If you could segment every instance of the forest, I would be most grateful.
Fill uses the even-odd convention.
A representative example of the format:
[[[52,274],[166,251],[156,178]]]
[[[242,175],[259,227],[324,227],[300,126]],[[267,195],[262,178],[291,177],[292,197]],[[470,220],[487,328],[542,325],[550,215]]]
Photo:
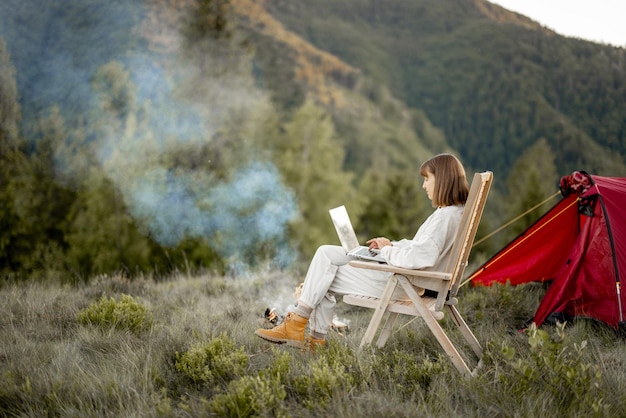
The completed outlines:
[[[101,274],[121,272],[130,276],[146,273],[159,277],[180,271],[243,274],[257,266],[288,267],[307,260],[319,244],[338,242],[327,209],[346,204],[361,240],[373,236],[410,237],[432,209],[422,189],[418,169],[422,160],[440,152],[453,152],[464,162],[467,172],[493,170],[496,180],[478,236],[485,236],[522,213],[523,219],[481,243],[473,254],[477,261],[487,258],[556,202],[559,177],[578,169],[605,176],[626,176],[626,50],[560,36],[529,20],[481,0],[366,1],[154,0],[69,0],[63,3],[7,0],[0,5],[0,272],[5,279],[33,278],[80,282]]]

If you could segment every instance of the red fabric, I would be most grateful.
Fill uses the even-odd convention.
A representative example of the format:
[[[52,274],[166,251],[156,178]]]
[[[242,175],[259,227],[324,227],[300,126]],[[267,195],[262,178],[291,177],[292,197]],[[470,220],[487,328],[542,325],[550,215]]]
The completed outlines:
[[[534,322],[540,326],[551,313],[560,312],[573,316],[584,316],[597,319],[615,327],[626,318],[626,295],[620,291],[620,277],[626,275],[626,178],[615,178],[592,176],[594,185],[586,189],[579,189],[581,201],[596,199],[592,217],[579,214],[576,193],[566,197],[531,227],[470,276],[474,285],[488,285],[495,282],[517,284],[554,279],[535,314]],[[563,178],[571,182],[575,176]],[[561,185],[569,183],[562,180]]]
[[[544,281],[554,279],[565,261],[578,233],[578,208],[576,203],[577,197],[572,195],[560,201],[545,215],[527,230],[488,261],[469,277],[474,286],[509,282],[514,285],[535,281]]]
[[[584,225],[579,236],[572,248],[567,261],[562,270],[547,291],[536,312],[533,321],[540,326],[552,312],[562,312],[571,316],[583,316],[595,318],[615,327],[619,321],[619,307],[617,296],[615,274],[613,267],[613,260],[608,233],[600,202],[595,207],[594,214]]]
[[[611,236],[615,255],[615,260],[617,267],[617,274],[620,279],[626,282],[626,178],[616,178],[592,176],[598,193],[601,197],[606,209],[606,215],[608,220],[609,232]]]

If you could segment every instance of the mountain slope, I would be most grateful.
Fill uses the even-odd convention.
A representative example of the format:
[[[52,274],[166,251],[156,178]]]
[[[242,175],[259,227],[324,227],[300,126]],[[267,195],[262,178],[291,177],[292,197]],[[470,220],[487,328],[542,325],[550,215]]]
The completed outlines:
[[[450,149],[442,133],[434,127],[423,112],[412,111],[401,101],[388,91],[387,87],[364,75],[362,70],[346,63],[335,55],[316,47],[285,27],[267,11],[271,4],[257,0],[233,0],[231,4],[238,19],[238,26],[248,32],[250,42],[255,46],[255,60],[259,81],[273,93],[276,103],[288,111],[295,109],[308,99],[322,104],[333,116],[337,131],[346,153],[345,169],[361,174],[377,160],[383,159],[384,163],[400,169],[410,168],[414,170],[415,162],[420,161],[435,152]]]
[[[359,148],[376,143],[393,164],[402,167],[433,152],[454,148],[470,167],[496,169],[502,179],[520,154],[541,138],[546,138],[556,156],[559,172],[583,169],[605,175],[625,175],[626,133],[626,50],[562,37],[528,19],[482,0],[398,0],[387,4],[363,0],[332,0],[301,1],[225,0],[205,3],[231,5],[239,17],[238,23],[248,34],[255,51],[254,69],[259,85],[271,91],[275,102],[288,111],[298,108],[307,99],[317,100],[333,113],[347,152],[346,168],[353,169],[371,164],[373,155],[360,155]],[[37,117],[45,115],[52,104],[63,103],[69,121],[91,105],[90,79],[100,64],[132,55],[143,61],[142,51],[167,54],[177,49],[175,28],[169,37],[162,32],[163,26],[176,27],[184,10],[196,2],[189,0],[168,1],[146,0],[142,5],[161,5],[162,13],[153,17],[140,6],[124,0],[111,5],[98,1],[72,2],[63,8],[48,6],[35,15],[27,2],[9,1],[0,6],[4,16],[1,30],[15,64],[26,121],[34,108]]]
[[[582,169],[607,175],[625,175],[626,144],[626,50],[559,36],[526,18],[481,0],[440,0],[398,1],[386,5],[360,0],[305,2],[307,1],[273,1],[267,9],[288,28],[318,47],[338,56],[381,84],[388,85],[392,92],[410,107],[420,109],[444,132],[450,145],[459,150],[470,166],[493,168],[504,174],[521,153],[542,137],[546,138],[555,154],[559,172]]]

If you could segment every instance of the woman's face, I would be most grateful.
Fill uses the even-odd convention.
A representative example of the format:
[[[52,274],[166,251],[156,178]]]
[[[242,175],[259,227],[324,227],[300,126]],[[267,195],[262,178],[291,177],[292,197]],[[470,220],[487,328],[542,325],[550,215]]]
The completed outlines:
[[[434,196],[435,184],[435,177],[431,172],[427,170],[426,174],[424,177],[423,185],[422,186],[425,191],[426,191],[428,198],[432,201]]]

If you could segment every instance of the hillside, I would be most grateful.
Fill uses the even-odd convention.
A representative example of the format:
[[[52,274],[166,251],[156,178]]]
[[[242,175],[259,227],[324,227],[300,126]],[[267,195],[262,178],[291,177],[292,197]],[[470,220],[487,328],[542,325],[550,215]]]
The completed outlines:
[[[555,154],[559,173],[582,169],[606,175],[625,175],[624,156],[626,149],[626,50],[559,36],[528,19],[482,0],[400,1],[384,7],[368,2],[353,0],[338,2],[321,0],[313,3],[304,1],[277,1],[266,5],[273,15],[288,28],[321,49],[332,53],[386,87],[409,107],[423,110],[428,118],[444,131],[449,144],[463,155],[471,166],[492,168],[505,175],[521,153],[542,137],[546,138]]]
[[[9,109],[7,123],[21,128],[15,152],[2,154],[0,181],[7,184],[0,198],[4,211],[0,221],[7,225],[0,234],[0,271],[57,275],[69,268],[76,272],[75,278],[122,269],[136,271],[188,268],[235,269],[269,259],[283,266],[337,237],[328,221],[328,207],[349,204],[360,234],[370,234],[358,219],[362,216],[390,237],[414,234],[414,223],[425,217],[427,200],[415,180],[415,163],[447,147],[443,135],[422,112],[412,110],[353,66],[301,39],[252,1],[148,0],[138,3],[127,0],[112,4],[98,0],[75,0],[38,9],[34,0],[0,3],[0,88],[13,93],[0,96],[0,109]],[[41,258],[48,251],[54,254],[52,263]],[[49,196],[64,196],[52,205]]]
[[[605,175],[625,175],[626,142],[626,50],[563,37],[518,14],[510,12],[484,0],[400,1],[384,7],[360,0],[303,2],[297,1],[232,0],[206,4],[230,6],[237,16],[237,28],[248,33],[247,42],[253,47],[257,82],[271,93],[275,103],[286,109],[296,109],[309,96],[333,111],[346,152],[346,168],[353,171],[372,163],[372,155],[360,155],[359,149],[374,142],[393,163],[402,167],[433,152],[452,149],[460,153],[470,167],[493,169],[505,177],[519,156],[539,139],[545,137],[554,153],[559,174],[579,168]],[[17,70],[17,80],[27,122],[33,114],[46,114],[49,107],[61,101],[71,117],[92,103],[85,88],[96,68],[113,58],[133,59],[148,48],[151,56],[172,54],[180,46],[178,29],[193,1],[183,0],[172,2],[149,0],[143,8],[122,1],[124,8],[103,6],[96,2],[69,4],[66,9],[46,8],[37,21],[31,20],[28,2],[9,2],[2,5],[3,15],[15,17],[4,22],[2,31]],[[74,36],[87,28],[76,17],[85,14],[90,18],[87,35]],[[31,56],[49,63],[44,67],[33,64]],[[365,130],[355,120],[372,122]],[[30,29],[19,23],[31,21]],[[59,71],[70,62],[69,71]],[[374,125],[380,128],[368,135]]]
[[[0,82],[3,129],[0,178],[3,228],[0,234],[0,271],[52,274],[72,270],[78,280],[92,273],[199,268],[234,269],[269,258],[283,267],[337,237],[328,221],[328,207],[348,205],[360,238],[381,235],[404,238],[432,210],[416,179],[418,163],[437,152],[450,151],[460,155],[468,171],[492,169],[497,179],[481,225],[486,234],[554,193],[559,176],[577,168],[609,176],[625,175],[625,50],[562,37],[521,16],[479,0],[400,0],[387,4],[366,1],[160,0],[130,1],[72,0],[39,8],[36,0],[0,2]],[[510,229],[477,250],[484,257],[517,231]],[[244,223],[255,234],[240,234]],[[539,211],[524,218],[523,228]]]
[[[291,112],[309,98],[321,104],[333,115],[338,137],[346,153],[345,169],[361,174],[378,159],[383,158],[391,165],[404,169],[413,167],[416,161],[422,160],[433,153],[449,149],[442,134],[435,128],[422,111],[414,112],[389,92],[387,86],[381,85],[368,75],[364,75],[362,69],[351,65],[329,52],[315,46],[296,33],[289,30],[268,11],[270,4],[264,1],[250,0],[234,0],[232,4],[238,28],[245,31],[248,41],[254,45],[258,81],[271,92],[274,102],[279,107]]]

